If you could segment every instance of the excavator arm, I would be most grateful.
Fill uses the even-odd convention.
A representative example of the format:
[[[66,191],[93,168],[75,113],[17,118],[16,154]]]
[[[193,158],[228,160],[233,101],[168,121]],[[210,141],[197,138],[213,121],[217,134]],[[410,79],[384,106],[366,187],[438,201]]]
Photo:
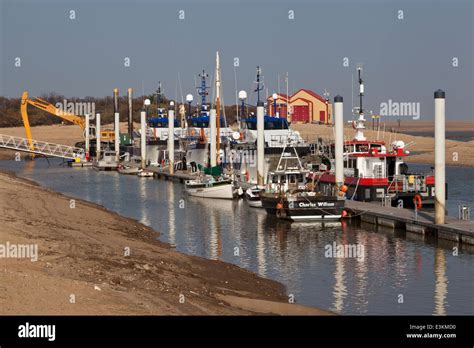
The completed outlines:
[[[28,117],[27,110],[28,93],[29,92],[25,91],[22,96],[21,105],[21,113],[24,126],[27,140],[29,145],[30,150],[34,151],[34,146],[33,144],[31,130]]]
[[[64,120],[80,126],[83,131],[85,130],[85,121],[84,117],[79,116],[65,112],[55,107],[55,106],[44,100],[36,97],[32,99],[29,99],[29,95],[27,91],[24,91],[22,95],[21,104],[21,113],[24,126],[30,149],[34,150],[31,131],[27,109],[28,104],[34,106],[39,109],[47,112]],[[91,129],[91,135],[95,133],[95,129]]]
[[[34,151],[34,148],[31,131],[27,109],[28,104],[34,106],[39,109],[47,112],[64,120],[72,123],[81,127],[84,133],[86,124],[84,117],[65,112],[62,110],[57,108],[49,102],[37,97],[30,99],[27,91],[24,91],[22,95],[21,104],[21,113],[26,135],[30,149]],[[101,132],[101,137],[102,141],[106,141],[113,142],[115,137],[114,131],[104,129]],[[90,124],[89,127],[89,134],[93,137],[97,136],[95,126]]]

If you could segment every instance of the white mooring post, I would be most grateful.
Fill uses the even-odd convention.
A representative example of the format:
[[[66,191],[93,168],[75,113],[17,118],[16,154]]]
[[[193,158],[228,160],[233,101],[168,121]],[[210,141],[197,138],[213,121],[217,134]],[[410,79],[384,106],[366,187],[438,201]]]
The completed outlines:
[[[264,185],[264,146],[265,142],[264,135],[264,107],[263,102],[259,101],[257,104],[257,163],[257,185]]]
[[[90,159],[90,115],[91,114],[87,113],[85,115],[85,150],[87,161],[91,160]]]
[[[97,161],[99,161],[101,156],[101,117],[100,113],[96,113],[96,157]]]
[[[211,109],[209,114],[210,120],[210,141],[211,139],[210,148],[210,166],[214,168],[217,164],[217,160],[216,151],[217,151],[216,140],[217,135],[216,114],[217,114],[216,109]]]
[[[343,97],[338,95],[334,97],[334,111],[335,133],[335,183],[338,190],[344,183],[343,162],[343,148],[344,146],[343,141],[344,137],[343,120]]]
[[[140,116],[141,136],[140,135],[141,144],[140,142],[141,156],[141,168],[145,170],[146,164],[146,127],[146,111],[142,110]]]
[[[170,103],[168,114],[168,146],[169,168],[169,172],[170,174],[174,174],[174,122],[175,118],[174,111],[174,103],[172,100]]]
[[[445,92],[440,89],[434,92],[435,106],[435,224],[445,224],[445,197],[446,193],[445,188]]]
[[[120,133],[119,126],[120,128],[119,121],[119,107],[118,96],[119,92],[118,88],[114,88],[113,92],[114,102],[114,143],[115,157],[115,161],[118,162],[119,161],[120,151]]]
[[[119,121],[119,114],[117,111],[114,115],[114,124],[115,136],[114,134],[115,140],[114,146],[116,154],[115,157],[116,162],[120,161],[119,160],[120,152],[120,135],[119,126],[120,128]]]
[[[130,139],[131,142],[133,138],[133,90],[132,88],[128,88],[127,92],[128,100],[128,131]]]

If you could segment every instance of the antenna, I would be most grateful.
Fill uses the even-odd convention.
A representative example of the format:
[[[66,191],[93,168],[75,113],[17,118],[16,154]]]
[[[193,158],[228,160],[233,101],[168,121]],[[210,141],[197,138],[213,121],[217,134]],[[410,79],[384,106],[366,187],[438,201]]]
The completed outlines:
[[[158,83],[158,89],[156,90],[157,100],[157,112],[159,116],[160,114],[160,107],[162,92],[162,88],[160,80]]]
[[[365,128],[365,120],[363,107],[364,85],[362,78],[362,64],[358,64],[357,69],[358,73],[359,91],[359,105],[358,112],[359,116],[356,122],[355,123],[356,132],[355,136],[355,140],[361,141],[365,141],[366,139],[363,133],[363,131]]]
[[[358,111],[359,115],[364,113],[363,110],[363,102],[364,90],[364,86],[362,78],[362,65],[360,62],[357,67],[358,73],[359,91],[359,109]]]
[[[257,92],[257,104],[261,103],[260,102],[260,90],[261,92],[264,88],[264,87],[263,83],[260,87],[261,66],[257,66],[257,78],[256,82],[257,86],[254,92]]]
[[[206,106],[206,97],[208,94],[208,89],[210,88],[206,83],[206,79],[210,76],[205,72],[204,68],[202,72],[203,73],[198,74],[201,79],[201,85],[197,87],[197,91],[199,95],[200,97],[201,95],[201,113],[205,112]]]

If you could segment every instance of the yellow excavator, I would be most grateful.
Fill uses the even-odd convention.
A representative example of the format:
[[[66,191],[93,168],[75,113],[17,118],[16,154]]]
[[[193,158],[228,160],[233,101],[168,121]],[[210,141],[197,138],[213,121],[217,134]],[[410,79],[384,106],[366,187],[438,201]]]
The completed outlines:
[[[27,91],[24,91],[22,95],[21,106],[21,113],[27,139],[31,150],[34,150],[31,131],[27,109],[28,104],[34,106],[55,116],[59,117],[64,120],[80,126],[83,131],[85,131],[85,119],[84,117],[65,112],[46,101],[40,98],[34,97],[33,99],[29,99],[29,95]],[[113,142],[115,137],[114,131],[105,130],[101,131],[101,141],[106,141]],[[91,138],[95,138],[96,134],[94,125],[90,125],[89,133]]]

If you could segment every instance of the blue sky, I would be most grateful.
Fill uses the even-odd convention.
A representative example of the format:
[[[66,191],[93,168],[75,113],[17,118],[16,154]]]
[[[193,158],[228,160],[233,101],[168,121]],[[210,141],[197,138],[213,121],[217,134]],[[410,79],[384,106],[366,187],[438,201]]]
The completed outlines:
[[[349,111],[351,100],[351,76],[356,73],[356,64],[363,61],[366,84],[366,104],[377,113],[381,103],[390,100],[404,102],[419,102],[421,106],[421,120],[433,118],[433,92],[440,87],[447,92],[447,118],[473,119],[474,112],[473,63],[473,0],[351,1],[298,1],[263,0],[187,1],[104,1],[1,0],[0,46],[1,54],[0,96],[19,97],[24,89],[33,95],[54,92],[70,97],[99,96],[111,95],[115,86],[124,95],[128,87],[133,87],[137,95],[154,91],[161,80],[168,97],[181,99],[181,94],[193,93],[196,101],[195,77],[203,68],[213,75],[215,51],[220,50],[223,88],[226,105],[235,102],[234,56],[239,58],[240,66],[236,68],[237,88],[246,90],[254,103],[256,98],[251,91],[256,65],[261,65],[268,94],[278,90],[278,74],[281,92],[285,92],[285,73],[289,73],[290,93],[300,88],[308,88],[322,94],[327,87],[333,97],[337,94],[344,96]],[[130,57],[130,67],[124,67],[124,57]],[[16,57],[21,58],[21,67],[14,67]],[[349,67],[342,66],[344,57],[349,58]],[[69,16],[72,9],[77,17],[72,21]],[[287,18],[290,10],[294,11],[294,19]],[[403,10],[403,19],[398,19],[398,10]],[[458,67],[453,66],[453,58],[458,58]],[[186,18],[179,19],[181,9]]]

